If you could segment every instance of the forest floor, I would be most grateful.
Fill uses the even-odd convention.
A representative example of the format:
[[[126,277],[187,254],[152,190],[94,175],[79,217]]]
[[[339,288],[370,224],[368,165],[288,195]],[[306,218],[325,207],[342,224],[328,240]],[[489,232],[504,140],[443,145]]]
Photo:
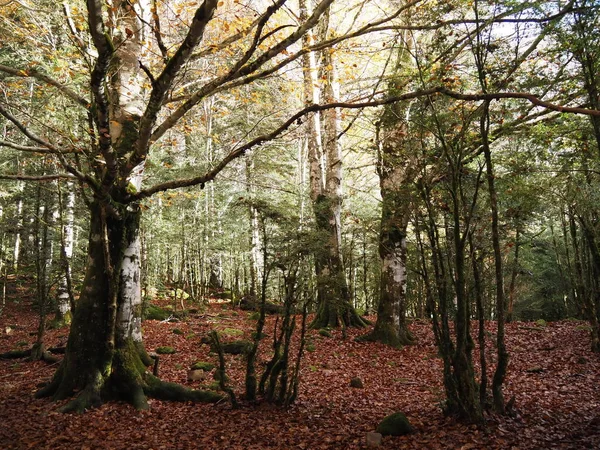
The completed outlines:
[[[415,433],[401,437],[385,437],[380,448],[433,449],[541,449],[556,448],[569,449],[600,448],[600,357],[589,352],[589,335],[584,322],[564,321],[538,327],[531,323],[510,323],[507,328],[507,346],[511,356],[505,391],[506,400],[514,396],[516,414],[512,417],[489,416],[485,430],[462,424],[443,416],[440,405],[444,398],[441,360],[437,355],[429,322],[416,320],[409,325],[419,344],[398,350],[374,343],[360,343],[353,340],[366,330],[350,329],[345,340],[341,331],[332,330],[332,337],[321,336],[316,330],[308,331],[316,351],[306,352],[302,365],[300,392],[297,402],[287,409],[263,403],[232,409],[226,400],[217,404],[174,403],[150,400],[151,410],[139,412],[126,403],[113,402],[79,415],[65,415],[56,411],[61,404],[32,397],[38,385],[49,380],[57,366],[23,360],[0,360],[0,449],[365,449],[365,434],[374,430],[381,419],[392,412],[403,411],[415,427]],[[187,382],[187,371],[195,361],[216,362],[216,358],[200,340],[212,329],[220,330],[223,335],[250,334],[256,324],[248,312],[230,308],[229,304],[214,304],[180,322],[145,321],[143,325],[147,350],[151,351],[160,346],[173,346],[176,354],[160,356],[160,378],[196,388],[213,380]],[[8,302],[0,317],[0,352],[29,348],[35,340],[37,319],[29,301],[23,300],[19,303]],[[230,384],[240,397],[243,391],[244,357],[226,355]],[[68,329],[49,330],[46,339],[48,347],[66,344]],[[266,362],[275,319],[270,316],[259,362]],[[354,377],[360,377],[365,387],[352,389],[349,381]],[[488,354],[493,364],[494,343],[489,342]],[[495,324],[489,323],[489,334],[493,336]],[[177,328],[184,334],[172,333]]]

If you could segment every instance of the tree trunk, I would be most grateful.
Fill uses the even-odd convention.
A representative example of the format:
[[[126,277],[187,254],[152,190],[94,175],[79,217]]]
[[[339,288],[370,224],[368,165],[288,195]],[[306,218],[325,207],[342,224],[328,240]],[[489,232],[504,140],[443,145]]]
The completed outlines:
[[[59,213],[61,224],[61,262],[63,274],[59,277],[56,299],[57,304],[54,321],[58,326],[70,324],[71,320],[72,289],[71,282],[71,259],[73,254],[74,240],[74,217],[75,193],[73,183],[66,183],[67,189],[67,201],[63,208],[60,188],[58,193],[59,199]]]
[[[321,270],[317,275],[318,288],[321,296],[316,317],[311,325],[313,328],[347,326],[365,326],[366,322],[360,317],[351,303],[349,291],[345,275],[341,250],[341,217],[342,195],[342,153],[339,138],[339,111],[336,107],[322,112],[323,134],[323,149],[326,161],[324,190],[317,196],[313,203],[316,219],[317,233],[322,236],[324,246],[322,254],[316,258]],[[324,84],[323,91],[323,102],[328,103],[335,102],[338,97],[336,83],[335,64],[330,49],[322,52],[322,64]]]
[[[65,399],[79,391],[79,395],[62,409],[66,412],[71,411],[82,412],[86,409],[101,404],[105,399],[118,398],[129,401],[138,409],[148,409],[146,395],[162,399],[202,401],[217,401],[223,397],[217,394],[193,391],[177,385],[162,382],[145,370],[152,362],[144,350],[140,325],[141,295],[139,288],[139,209],[122,211],[120,220],[107,214],[106,206],[96,201],[91,206],[88,265],[78,304],[74,314],[64,359],[50,384],[37,393],[38,397],[52,396],[55,400]]]

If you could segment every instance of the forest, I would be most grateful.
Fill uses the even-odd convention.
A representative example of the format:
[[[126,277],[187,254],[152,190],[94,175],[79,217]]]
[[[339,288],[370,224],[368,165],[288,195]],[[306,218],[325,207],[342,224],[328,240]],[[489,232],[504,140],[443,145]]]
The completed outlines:
[[[203,0],[2,0],[0,10],[0,449],[152,449],[169,448],[278,449],[429,448],[484,449],[598,448],[600,444],[600,172],[600,3],[594,0]]]

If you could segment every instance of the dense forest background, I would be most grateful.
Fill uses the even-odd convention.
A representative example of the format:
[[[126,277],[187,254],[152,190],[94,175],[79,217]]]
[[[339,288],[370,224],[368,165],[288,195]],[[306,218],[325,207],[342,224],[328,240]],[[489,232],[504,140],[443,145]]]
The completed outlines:
[[[589,352],[600,352],[600,177],[600,4],[589,0],[524,2],[506,1],[264,1],[70,0],[62,3],[13,0],[0,5],[0,317],[21,299],[14,294],[24,289],[39,320],[33,346],[3,355],[56,362],[46,335],[54,329],[70,330],[56,374],[36,395],[62,401],[64,411],[83,411],[115,397],[147,410],[148,398],[218,402],[226,396],[233,406],[259,399],[290,406],[302,391],[301,372],[311,334],[340,330],[340,338],[385,344],[397,349],[429,340],[411,324],[426,322],[437,350],[446,415],[481,425],[492,414],[515,414],[515,398],[503,395],[510,357],[505,329],[512,321],[543,330],[548,322],[578,320]],[[232,336],[209,333],[204,337],[220,360],[218,393],[182,387],[158,378],[158,356],[145,350],[142,320],[183,320],[217,302],[255,312],[255,324],[243,344],[244,382],[233,390],[225,381],[227,347]],[[263,332],[275,326],[268,358]]]

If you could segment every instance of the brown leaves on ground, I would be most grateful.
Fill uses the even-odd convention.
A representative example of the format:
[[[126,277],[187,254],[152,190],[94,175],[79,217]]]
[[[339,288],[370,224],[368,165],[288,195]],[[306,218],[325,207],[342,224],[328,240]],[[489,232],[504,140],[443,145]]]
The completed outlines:
[[[59,405],[46,399],[32,399],[37,385],[50,378],[57,366],[22,360],[0,360],[0,449],[363,449],[366,432],[373,431],[385,414],[404,411],[417,431],[409,436],[384,438],[382,448],[522,449],[561,448],[567,449],[598,448],[600,442],[600,357],[589,352],[589,336],[581,322],[571,321],[550,324],[541,330],[518,323],[508,324],[507,343],[511,358],[505,390],[506,399],[516,396],[514,417],[488,416],[488,428],[482,429],[458,423],[442,415],[440,405],[444,398],[441,360],[437,355],[429,321],[414,321],[410,327],[419,344],[398,350],[374,343],[358,343],[352,339],[366,330],[348,330],[348,338],[343,340],[341,331],[333,331],[331,338],[320,336],[316,330],[308,332],[316,350],[304,355],[299,399],[288,411],[269,404],[248,405],[233,411],[226,402],[215,405],[173,403],[150,400],[151,411],[137,412],[129,404],[113,402],[81,415],[66,415],[56,412]],[[201,339],[212,329],[222,330],[225,340],[230,330],[242,330],[247,338],[256,324],[245,311],[233,311],[222,305],[215,305],[183,321],[174,323],[153,321],[144,322],[146,345],[149,352],[160,346],[173,346],[178,353],[160,356],[160,377],[196,388],[206,381],[187,382],[186,372],[195,361],[217,362]],[[35,338],[36,318],[29,305],[10,303],[0,318],[0,347],[3,351],[30,347]],[[229,383],[239,395],[243,392],[244,357],[227,355]],[[272,316],[268,321],[258,365],[267,362],[274,323]],[[68,330],[50,330],[46,341],[49,346],[64,344]],[[352,377],[359,377],[365,386],[355,390],[349,385]],[[494,349],[491,339],[487,353],[492,365]],[[491,323],[489,332],[494,333],[495,324]],[[184,333],[173,334],[175,327]],[[533,367],[543,369],[531,373]]]

